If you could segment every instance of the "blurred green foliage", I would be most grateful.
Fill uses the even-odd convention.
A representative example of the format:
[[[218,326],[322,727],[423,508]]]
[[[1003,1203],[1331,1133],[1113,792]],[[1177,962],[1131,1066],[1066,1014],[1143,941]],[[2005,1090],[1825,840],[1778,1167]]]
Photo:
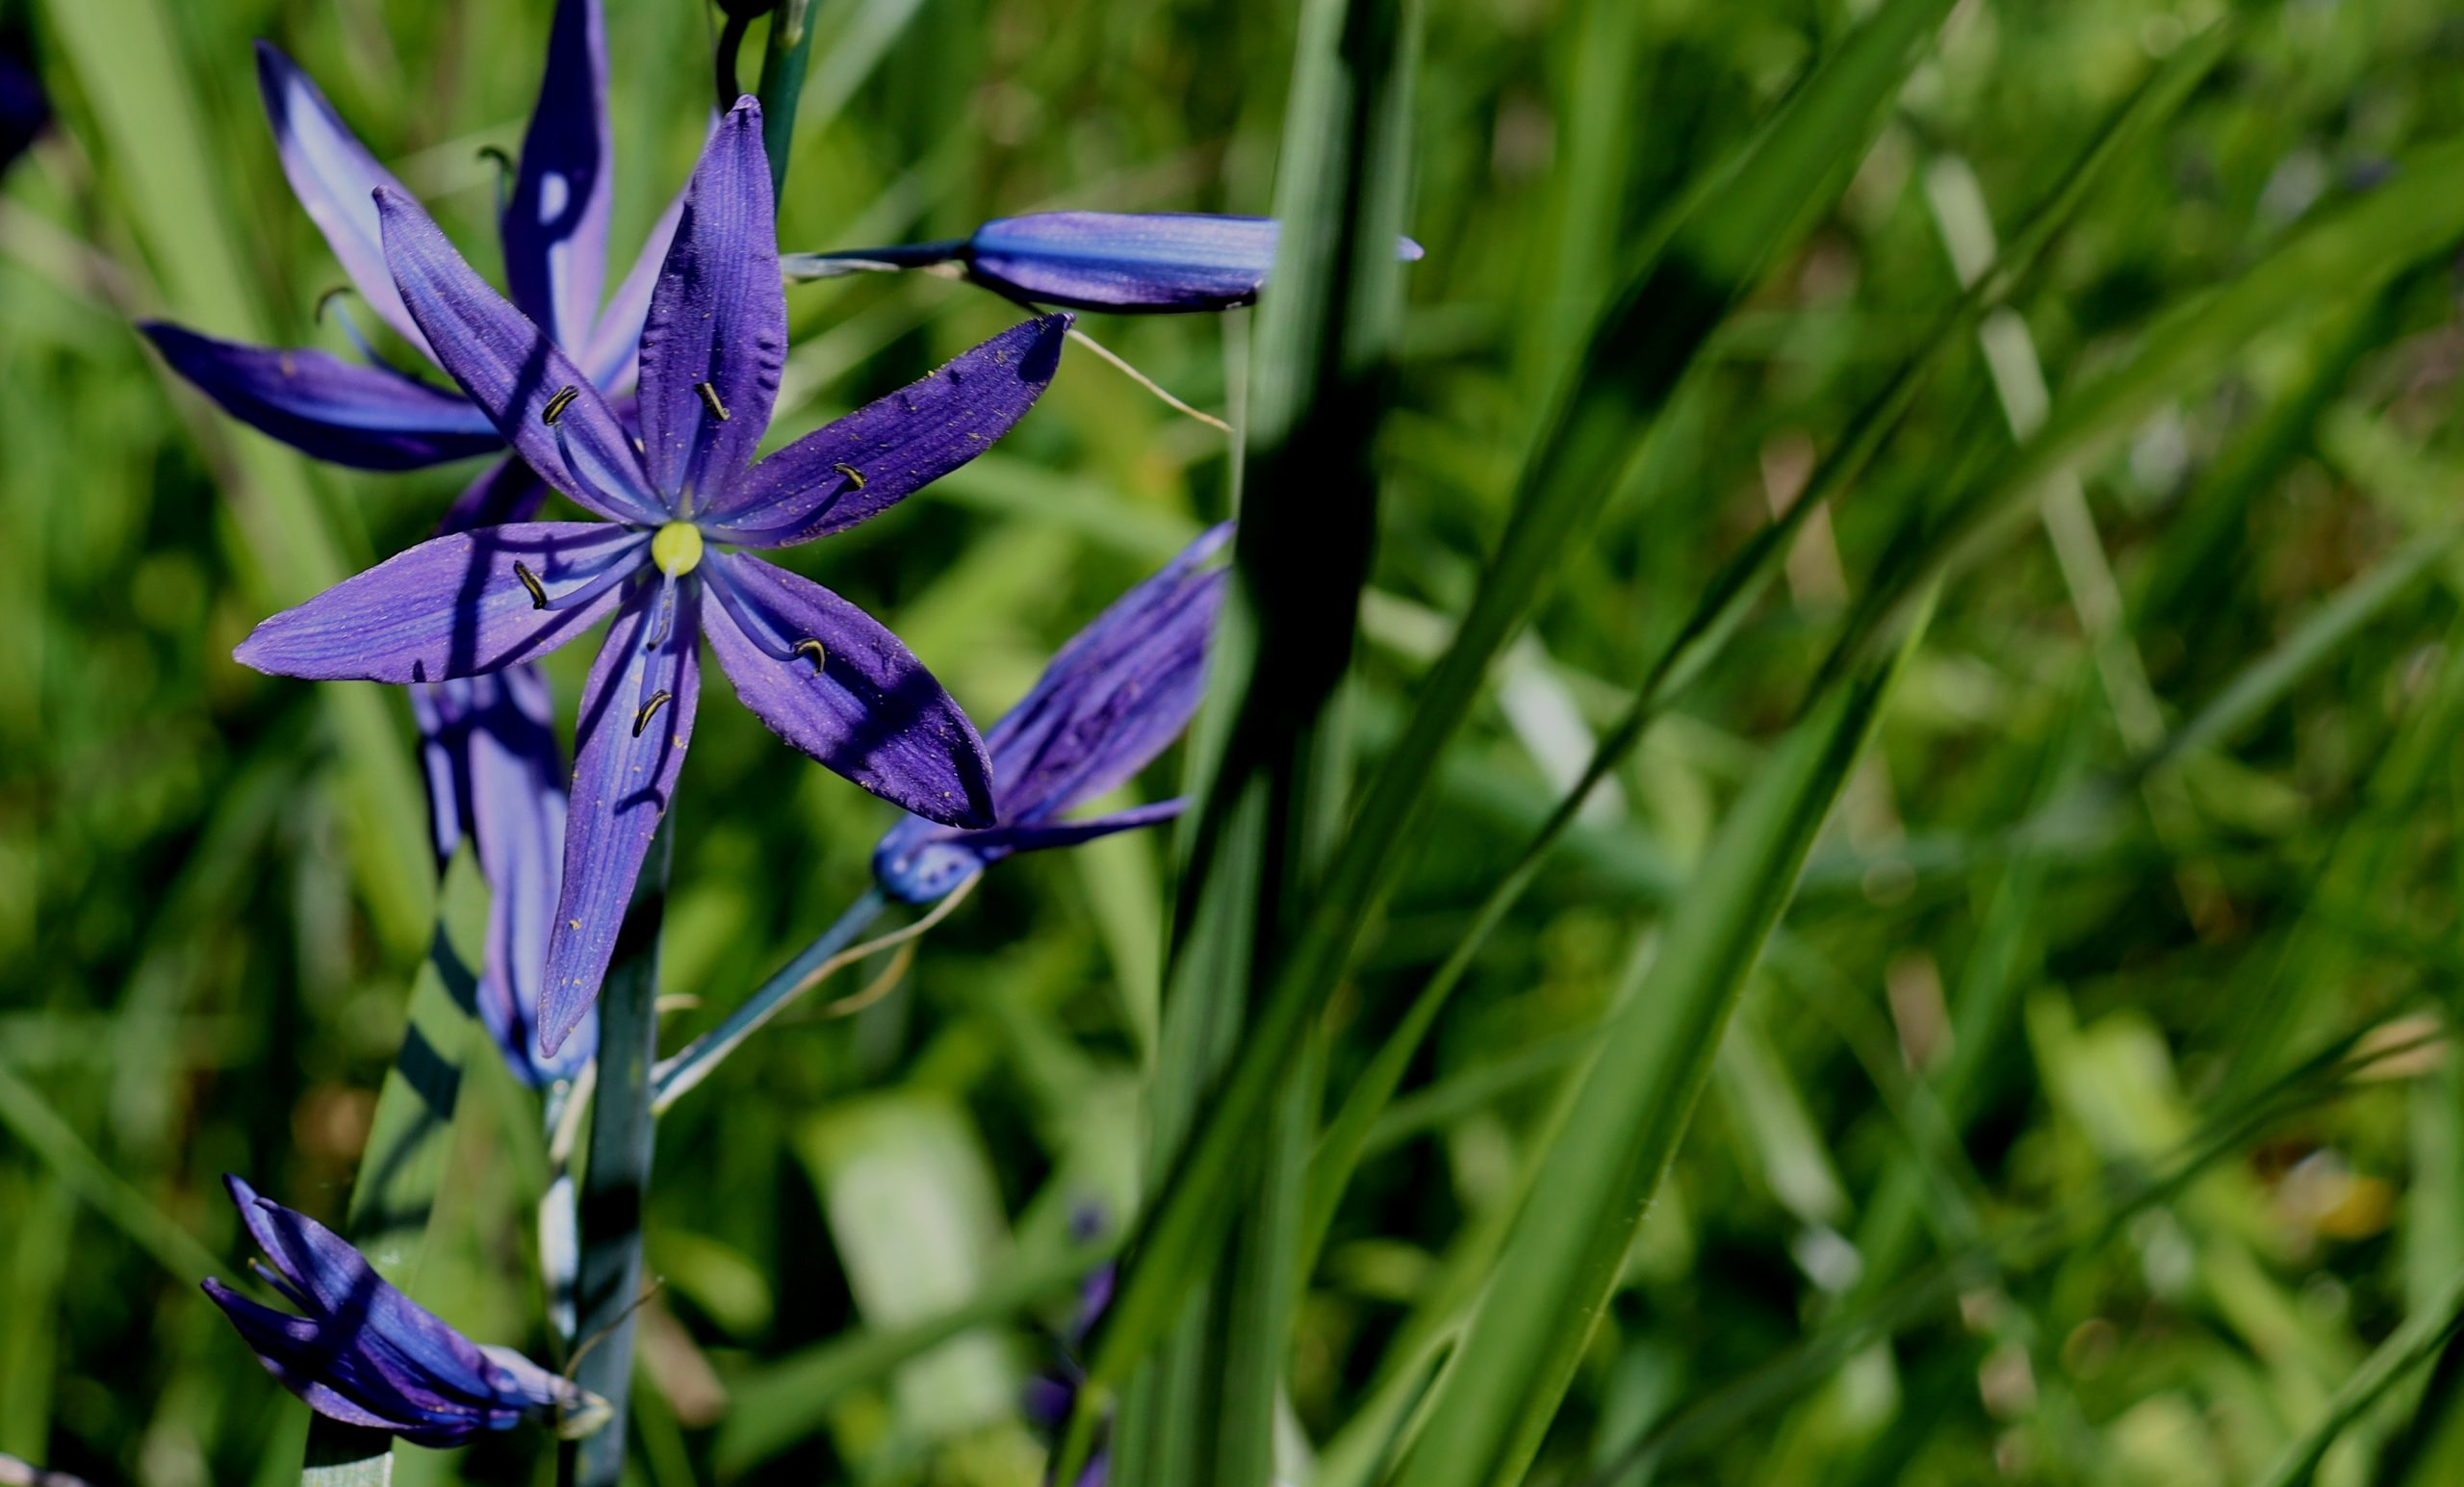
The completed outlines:
[[[1738,1482],[2253,1480],[2330,1414],[2363,1361],[2464,1270],[2464,1084],[2439,1036],[2454,1019],[2464,565],[2451,550],[2463,365],[2445,255],[2307,269],[2280,311],[2218,348],[2220,365],[2166,387],[2076,468],[2077,525],[2017,528],[1950,584],[1771,942],[1532,1478],[1628,1487],[1657,1477]],[[527,111],[550,7],[476,0],[46,0],[34,13],[41,72],[62,115],[0,193],[0,1449],[100,1481],[284,1481],[297,1471],[298,1412],[193,1289],[206,1256],[243,1263],[216,1177],[244,1173],[270,1196],[338,1218],[428,937],[407,708],[393,692],[257,678],[227,658],[269,608],[424,533],[463,471],[381,478],[311,465],[222,419],[149,361],[132,317],[162,313],[222,333],[335,344],[310,318],[341,277],[290,199],[254,98],[252,38],[299,59],[489,272],[493,145],[513,147]],[[650,1268],[667,1281],[642,1326],[640,1479],[1027,1484],[1043,1459],[1014,1404],[1067,1323],[1071,1269],[1052,1262],[1073,1213],[1135,1201],[1143,1071],[1153,1064],[1167,842],[1118,839],[988,874],[982,891],[924,941],[897,990],[845,1021],[790,1021],[758,1038],[662,1123]],[[2319,0],[2248,8],[2223,59],[2170,116],[2113,162],[1979,345],[1962,343],[1865,474],[1805,527],[1767,598],[1687,687],[1472,964],[1336,1215],[1299,1310],[1287,1380],[1294,1459],[1338,1444],[1384,1376],[1391,1347],[1517,1190],[1589,1033],[1647,967],[1666,908],[1914,519],[2009,466],[2034,365],[2057,415],[2225,283],[2464,130],[2464,25],[2434,0]],[[1854,420],[1961,289],[1975,230],[2010,239],[2161,60],[2222,13],[2213,4],[1961,4],[1835,209],[1722,326],[1441,771],[1436,824],[1328,1017],[1328,1090],[1338,1099],[1724,560],[1856,430]],[[1356,715],[1373,757],[1495,545],[1515,472],[1591,318],[1688,195],[1719,212],[1720,170],[1866,9],[1841,0],[1456,0],[1426,13],[1402,359]],[[1262,211],[1270,199],[1295,7],[1116,0],[823,0],[781,235],[791,250],[962,234],[975,220],[1040,206]],[[1100,603],[1224,510],[1225,441],[1075,352],[1040,408],[998,452],[852,534],[790,558],[899,628],[977,717],[1005,707]],[[780,748],[747,713],[715,705],[704,719],[678,813],[663,982],[678,1046],[823,926],[862,885],[885,809]],[[544,1340],[527,1207],[540,1182],[536,1112],[486,1058],[474,1058],[420,1290],[485,1341]],[[781,429],[785,439],[998,328],[1009,312],[988,296],[926,276],[789,291],[794,333]],[[689,166],[706,107],[708,21],[689,0],[610,6],[620,173],[616,242],[626,251]],[[2399,1373],[2325,1452],[2321,1479],[2450,1481],[2464,1468],[2464,1366]],[[1145,372],[1220,409],[1244,359],[1247,321],[1088,319]],[[545,1459],[526,1433],[457,1454],[403,1453],[404,1480],[533,1481]],[[2412,1040],[2358,1072],[2321,1052],[2357,1036]],[[581,652],[552,667],[569,709]]]

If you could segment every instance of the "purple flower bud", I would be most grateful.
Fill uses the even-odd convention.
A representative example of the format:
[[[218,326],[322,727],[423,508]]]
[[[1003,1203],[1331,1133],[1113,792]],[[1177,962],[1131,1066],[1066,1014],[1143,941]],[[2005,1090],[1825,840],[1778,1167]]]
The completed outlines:
[[[1027,303],[1124,313],[1180,313],[1222,310],[1254,302],[1272,267],[1279,226],[1272,218],[1201,214],[1141,214],[1065,212],[1020,216],[985,222],[969,239],[896,247],[790,256],[784,266],[790,277],[810,278],[881,268],[919,268],[956,262],[978,283]],[[1424,256],[1420,244],[1401,238],[1397,256],[1407,263]]]
[[[357,1250],[320,1224],[260,1196],[235,1176],[225,1182],[245,1224],[270,1264],[258,1267],[265,1279],[304,1315],[293,1316],[253,1302],[214,1278],[202,1283],[270,1373],[318,1413],[345,1423],[388,1431],[415,1444],[446,1448],[531,1420],[552,1423],[567,1439],[587,1433],[606,1419],[606,1402],[509,1349],[474,1344],[383,1280]]]
[[[992,763],[994,825],[988,829],[955,830],[912,815],[893,828],[875,849],[874,876],[886,893],[910,904],[941,899],[988,863],[1015,852],[1065,846],[1170,819],[1186,805],[1178,799],[1086,820],[1063,821],[1063,815],[1136,776],[1184,731],[1203,693],[1205,660],[1228,575],[1204,563],[1229,539],[1231,525],[1210,528],[1162,570],[1124,594],[1059,652],[1026,697],[985,735]]]

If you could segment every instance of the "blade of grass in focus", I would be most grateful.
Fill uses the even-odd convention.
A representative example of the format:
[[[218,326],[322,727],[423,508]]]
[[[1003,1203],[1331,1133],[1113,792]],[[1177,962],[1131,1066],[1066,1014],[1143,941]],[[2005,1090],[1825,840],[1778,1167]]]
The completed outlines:
[[[1671,914],[1657,957],[1632,1002],[1602,1033],[1601,1052],[1583,1079],[1571,1115],[1549,1146],[1450,1367],[1424,1406],[1421,1434],[1391,1479],[1404,1487],[1475,1487],[1519,1480],[1535,1452],[1624,1264],[1651,1197],[1687,1124],[1741,984],[1791,893],[1808,849],[1862,750],[1920,626],[1900,654],[1819,703],[1797,727],[1723,825],[1696,877]]]
[[[1401,270],[1391,245],[1402,232],[1410,167],[1411,79],[1418,46],[1418,9],[1404,0],[1314,0],[1303,10],[1277,190],[1278,239],[1272,292],[1264,300],[1247,411],[1231,596],[1213,654],[1203,777],[1170,952],[1154,1092],[1153,1170],[1169,1174],[1208,1087],[1222,1075],[1246,1021],[1285,965],[1348,799],[1350,772],[1344,698],[1377,525],[1379,474],[1372,458],[1390,387],[1389,359],[1401,306]],[[1226,1247],[1219,1233],[1182,1249],[1142,1243],[1133,1250],[1107,1329],[1123,1318],[1141,1335],[1178,1313],[1166,1356],[1130,1380],[1109,1472],[1125,1487],[1241,1487],[1275,1476],[1275,1417],[1298,1291],[1301,1199],[1319,1096],[1314,1064],[1301,1058],[1278,1072],[1263,1140],[1220,1160],[1203,1180],[1248,1192]],[[1106,1340],[1094,1373],[1118,1380],[1131,1352]],[[1073,1480],[1085,1448],[1082,1423],[1061,1466]]]
[[[1347,1093],[1313,1160],[1303,1255],[1314,1260],[1364,1145],[1427,1034],[1479,950],[1530,884],[1552,849],[1575,824],[1593,789],[1624,761],[1675,694],[1715,658],[1764,587],[1806,517],[1849,489],[1906,416],[1928,374],[2025,275],[2113,164],[2171,115],[2224,54],[2231,29],[2220,24],[2187,45],[2144,82],[1988,270],[1966,286],[1959,301],[1852,423],[1847,438],[1815,472],[1794,504],[1756,534],[1714,577],[1681,628],[1657,653],[1633,699],[1601,740],[1589,763],[1475,913],[1470,926]]]
[[[1095,1355],[1094,1376],[1114,1380],[1161,1335],[1232,1199],[1234,1163],[1291,1066],[1307,1026],[1401,854],[1396,850],[1447,745],[1464,723],[1488,669],[1578,534],[1619,486],[1642,436],[1722,316],[1752,285],[1765,263],[1841,186],[1890,98],[1948,7],[1943,0],[1890,0],[1802,89],[1724,182],[1718,212],[1687,218],[1606,314],[1522,474],[1501,546],[1449,651],[1422,683],[1410,725],[1384,760],[1323,879],[1295,948],[1250,1023],[1218,1097],[1153,1201],[1140,1266],[1130,1271]]]

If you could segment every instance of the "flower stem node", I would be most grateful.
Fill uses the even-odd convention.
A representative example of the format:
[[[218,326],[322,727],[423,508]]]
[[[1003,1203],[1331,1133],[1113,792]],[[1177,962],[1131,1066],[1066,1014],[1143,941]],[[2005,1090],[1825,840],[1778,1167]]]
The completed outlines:
[[[671,577],[680,577],[693,571],[701,562],[704,552],[704,540],[699,528],[689,522],[672,521],[660,526],[653,537],[651,554],[654,564],[663,573]]]

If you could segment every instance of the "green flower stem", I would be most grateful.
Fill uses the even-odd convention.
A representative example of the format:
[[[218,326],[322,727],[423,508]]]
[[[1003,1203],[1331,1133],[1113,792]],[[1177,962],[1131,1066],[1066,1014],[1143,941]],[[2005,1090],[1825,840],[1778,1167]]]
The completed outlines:
[[[808,981],[824,963],[840,953],[881,914],[887,903],[877,887],[860,896],[833,924],[746,999],[720,1025],[669,1059],[659,1063],[654,1072],[652,1112],[661,1113],[697,1085],[752,1034],[808,987]]]
[[[601,998],[601,1031],[587,1163],[579,1187],[578,1331],[582,1341],[574,1372],[577,1383],[606,1400],[610,1413],[603,1429],[560,1451],[559,1482],[579,1487],[616,1487],[623,1476],[629,1389],[633,1370],[634,1308],[642,1287],[642,1222],[651,1174],[654,1129],[651,1106],[651,1075],[655,1053],[658,951],[672,848],[672,820],[661,822],[629,909]]]
[[[796,114],[804,89],[814,32],[810,24],[811,0],[782,0],[773,13],[757,95],[763,111],[764,143],[773,178],[774,192],[783,191],[793,137]]]

